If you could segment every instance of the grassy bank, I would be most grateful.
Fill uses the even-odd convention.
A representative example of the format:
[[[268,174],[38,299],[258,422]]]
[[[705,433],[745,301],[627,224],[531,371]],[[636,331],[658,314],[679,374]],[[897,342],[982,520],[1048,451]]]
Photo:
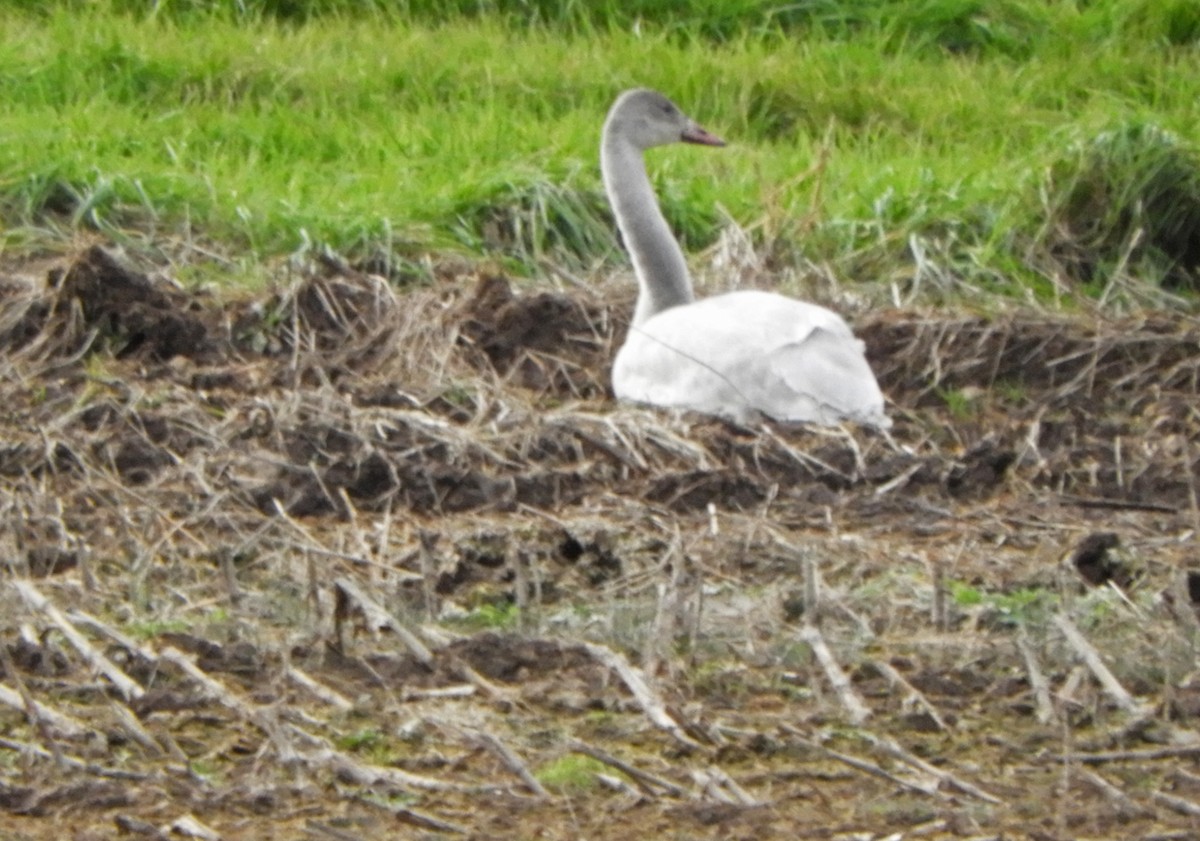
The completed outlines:
[[[714,241],[724,216],[753,231],[761,249],[783,263],[828,262],[844,279],[913,282],[915,254],[928,277],[949,277],[944,286],[1050,296],[1073,283],[1102,295],[1116,272],[1182,284],[1190,280],[1192,255],[1172,252],[1172,242],[1187,240],[1194,208],[1192,131],[1200,78],[1192,69],[1200,18],[1187,4],[1011,2],[987,5],[957,2],[826,4],[780,9],[747,0],[710,10],[653,3],[581,9],[577,3],[405,4],[402,12],[384,13],[383,4],[338,2],[160,4],[154,15],[114,3],[0,4],[0,216],[11,248],[43,232],[88,227],[204,237],[260,258],[319,243],[353,254],[411,257],[430,247],[502,253],[530,271],[540,255],[586,267],[614,249],[595,164],[599,124],[615,92],[637,83],[661,88],[732,145],[726,150],[669,149],[654,153],[653,166],[671,218],[693,248]],[[1159,237],[1148,208],[1182,229]]]

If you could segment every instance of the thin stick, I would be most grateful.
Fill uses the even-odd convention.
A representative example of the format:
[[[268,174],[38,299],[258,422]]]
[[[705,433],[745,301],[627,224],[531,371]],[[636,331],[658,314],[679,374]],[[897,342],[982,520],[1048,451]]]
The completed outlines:
[[[143,781],[154,778],[153,774],[129,771],[96,765],[66,754],[61,754],[57,757],[50,751],[32,744],[0,737],[0,747],[47,760],[55,761],[70,767],[95,776],[122,780]]]
[[[818,629],[812,625],[805,625],[799,632],[799,638],[810,646],[825,672],[827,678],[849,715],[851,722],[856,725],[864,723],[871,715],[871,711],[859,697],[855,691],[850,680],[837,662]]]
[[[805,616],[810,624],[819,621],[822,614],[821,593],[819,570],[816,562],[811,554],[806,553],[802,563],[803,573],[804,605]]]
[[[1092,785],[1115,807],[1119,814],[1131,817],[1148,817],[1154,814],[1153,810],[1135,802],[1119,787],[1090,769],[1084,769],[1079,773],[1080,778]]]
[[[63,752],[47,725],[46,719],[41,715],[42,710],[33,697],[17,669],[7,646],[0,640],[0,663],[9,679],[14,682],[17,688],[17,703],[12,705],[23,711],[31,726],[40,736],[44,744],[48,745],[52,755],[60,767],[64,765]]]
[[[658,794],[652,789],[656,787],[673,796],[681,798],[686,796],[686,791],[681,787],[663,778],[638,768],[598,748],[576,739],[571,741],[569,745],[571,751],[589,756],[624,773],[638,783],[644,793],[652,796]]]
[[[722,769],[716,766],[709,766],[709,768],[692,772],[693,777],[702,788],[714,799],[728,803],[734,803],[744,806],[752,807],[761,805],[760,801],[755,798],[746,791]]]
[[[288,665],[284,674],[293,682],[304,689],[310,694],[327,705],[335,707],[343,711],[349,711],[353,709],[353,703],[343,695],[319,682],[297,667]]]
[[[640,800],[644,800],[644,793],[640,790],[623,779],[613,775],[605,773],[597,772],[595,776],[598,782],[605,787],[615,792],[629,795],[634,798]]]
[[[426,829],[442,832],[464,835],[469,834],[469,830],[455,824],[421,813],[409,808],[399,808],[393,811],[394,817],[400,822]]]
[[[1116,704],[1122,709],[1133,715],[1146,715],[1148,710],[1146,706],[1138,702],[1120,683],[1104,663],[1100,654],[1084,637],[1067,616],[1060,613],[1054,617],[1055,623],[1065,635],[1069,644],[1073,647]]]
[[[405,788],[414,788],[423,790],[469,792],[478,790],[478,788],[414,774],[395,767],[384,767],[360,763],[332,748],[326,742],[324,747],[299,753],[299,759],[307,766],[326,769],[366,787],[375,786],[382,782]]]
[[[169,827],[167,832],[168,836],[179,835],[189,838],[196,838],[202,841],[222,841],[221,835],[200,822],[193,816],[189,814],[176,819]]]
[[[381,810],[390,814],[402,823],[436,831],[457,834],[468,834],[468,830],[460,826],[405,807],[392,808],[381,803],[376,799],[355,796],[352,799],[359,803]]]
[[[949,622],[947,607],[947,589],[945,583],[945,566],[940,560],[931,561],[932,585],[931,618],[933,626],[940,631],[944,631],[948,628]]]
[[[1093,753],[1072,753],[1069,757],[1065,755],[1050,755],[1045,758],[1055,761],[1074,761],[1083,764],[1103,764],[1115,762],[1136,762],[1151,761],[1172,758],[1200,758],[1200,744],[1190,746],[1170,747],[1136,750],[1097,752]]]
[[[141,722],[129,708],[118,702],[113,701],[109,704],[111,710],[117,718],[121,728],[131,739],[139,744],[153,756],[161,756],[164,752],[164,748],[144,727]]]
[[[1200,817],[1200,804],[1156,790],[1151,793],[1151,798],[1177,813],[1193,817]]]
[[[459,658],[453,658],[452,663],[452,668],[460,677],[466,680],[485,695],[500,704],[513,705],[518,704],[518,697],[514,693],[496,685],[480,674],[473,668]]]
[[[1034,652],[1023,627],[1016,640],[1017,646],[1026,667],[1037,708],[1037,720],[1044,725],[1055,718],[1055,711],[1048,682],[1041,670]]]
[[[34,721],[40,721],[51,727],[59,734],[69,739],[85,737],[93,733],[92,729],[86,726],[79,720],[38,703],[31,695],[24,695],[0,683],[0,704],[4,705],[23,712]]]
[[[359,608],[374,631],[384,628],[390,629],[422,664],[432,668],[434,658],[430,649],[389,612],[364,593],[354,582],[344,577],[338,577],[334,583],[335,589],[347,599]]]
[[[906,701],[915,703],[928,714],[938,728],[944,731],[950,729],[937,709],[923,694],[904,678],[902,674],[887,662],[882,660],[873,660],[872,665],[894,685],[904,690],[907,696]]]
[[[522,759],[496,736],[482,731],[475,730],[468,731],[472,740],[481,745],[499,758],[534,794],[537,798],[548,799],[551,795],[532,774]]]
[[[143,688],[110,660],[96,649],[91,644],[74,626],[31,582],[16,580],[11,584],[25,600],[30,605],[43,613],[63,634],[80,655],[86,660],[93,669],[107,677],[118,690],[126,701],[136,700],[144,695]]]
[[[157,653],[139,643],[131,637],[85,612],[76,609],[68,612],[67,616],[77,625],[81,625],[103,636],[132,653],[136,654],[150,663],[156,663],[158,659]]]
[[[878,777],[901,787],[924,794],[945,797],[939,790],[937,779],[921,782],[917,782],[892,774],[873,762],[836,751],[810,739],[798,729],[788,724],[782,724],[780,728],[802,745],[867,774]]]
[[[435,552],[437,535],[423,529],[418,532],[419,546],[418,554],[421,572],[422,590],[427,621],[432,622],[436,620],[438,615],[438,599],[436,591],[437,566]]]
[[[863,731],[860,736],[892,756],[913,767],[942,781],[947,785],[982,801],[997,805],[1004,805],[1003,800],[956,776],[923,760],[906,750],[891,738],[877,736]]]
[[[1138,511],[1161,513],[1175,513],[1179,511],[1177,507],[1164,504],[1121,499],[1085,497],[1068,494],[1060,494],[1059,497],[1062,501],[1079,507],[1086,508]]]
[[[317,836],[335,841],[360,841],[360,837],[356,834],[337,829],[321,822],[313,820],[308,820],[305,825],[305,833],[312,836]]]
[[[297,758],[295,748],[285,734],[273,710],[252,705],[227,687],[204,672],[187,655],[175,648],[169,646],[160,653],[161,660],[174,665],[201,687],[206,696],[236,713],[241,718],[254,724],[272,740],[282,761],[289,762]]]
[[[401,695],[401,700],[407,702],[421,700],[457,698],[464,698],[469,697],[477,692],[477,686],[466,684],[426,689],[404,689]]]
[[[643,711],[654,725],[667,732],[681,744],[692,749],[698,749],[702,746],[686,734],[680,726],[668,713],[665,706],[648,684],[640,671],[630,664],[624,656],[603,645],[585,642],[584,647],[591,657],[617,674],[628,688]]]

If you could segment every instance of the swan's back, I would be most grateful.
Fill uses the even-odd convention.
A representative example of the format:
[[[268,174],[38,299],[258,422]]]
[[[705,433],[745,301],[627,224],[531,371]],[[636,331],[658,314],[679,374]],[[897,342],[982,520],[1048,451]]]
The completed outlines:
[[[614,391],[619,399],[670,407],[685,408],[742,420],[761,414],[778,420],[827,424],[852,420],[885,428],[890,426],[881,392],[866,359],[863,346],[840,316],[823,307],[763,291],[738,291],[668,309],[633,327],[613,366]]]

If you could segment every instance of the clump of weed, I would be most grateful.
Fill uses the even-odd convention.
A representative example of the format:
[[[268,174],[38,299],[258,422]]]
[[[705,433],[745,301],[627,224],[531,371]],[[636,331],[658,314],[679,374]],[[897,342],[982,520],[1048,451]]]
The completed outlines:
[[[960,422],[968,420],[977,414],[979,409],[977,401],[978,396],[975,392],[959,389],[946,389],[938,388],[936,392],[946,405],[953,417]]]
[[[181,620],[149,620],[133,623],[129,626],[130,635],[143,640],[151,640],[161,635],[175,633],[186,633],[191,630],[189,624]]]
[[[344,750],[356,751],[378,747],[384,740],[383,734],[378,729],[366,728],[337,738],[337,746]]]
[[[963,582],[951,581],[948,586],[951,597],[958,607],[981,612],[981,618],[990,625],[1001,627],[1027,625],[1040,626],[1046,623],[1049,615],[1058,602],[1053,592],[1042,587],[1019,588],[1006,592],[990,592]]]
[[[1194,289],[1200,287],[1200,157],[1173,134],[1153,124],[1130,123],[1102,133],[1086,143],[1077,145],[1051,168],[1046,189],[1047,215],[1041,237],[1044,250],[1067,277],[1086,284],[1104,281],[1105,276],[1122,271],[1159,281],[1164,287]]]
[[[1200,7],[1192,0],[1108,0],[1090,5],[1082,10],[1095,33],[1100,34],[1151,39],[1175,46],[1193,45],[1200,40]]]
[[[894,4],[885,10],[884,26],[891,29],[896,44],[934,47],[952,54],[980,55],[993,53],[1022,59],[1032,53],[1036,35],[1045,23],[1036,12],[1036,7],[1016,2],[983,2],[979,0],[925,0],[917,3]]]
[[[601,193],[547,180],[538,179],[525,184],[509,184],[491,197],[459,209],[460,231],[470,246],[481,245],[487,249],[515,259],[528,266],[534,266],[549,256],[577,267],[592,263],[597,256],[613,252],[616,247],[613,225],[606,201]]]

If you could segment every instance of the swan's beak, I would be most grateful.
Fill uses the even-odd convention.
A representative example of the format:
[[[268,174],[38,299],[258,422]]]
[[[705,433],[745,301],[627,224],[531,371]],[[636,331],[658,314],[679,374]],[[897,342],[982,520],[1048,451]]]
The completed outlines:
[[[724,140],[712,134],[693,122],[689,122],[681,134],[681,140],[684,142],[717,147],[725,146],[726,144]]]

